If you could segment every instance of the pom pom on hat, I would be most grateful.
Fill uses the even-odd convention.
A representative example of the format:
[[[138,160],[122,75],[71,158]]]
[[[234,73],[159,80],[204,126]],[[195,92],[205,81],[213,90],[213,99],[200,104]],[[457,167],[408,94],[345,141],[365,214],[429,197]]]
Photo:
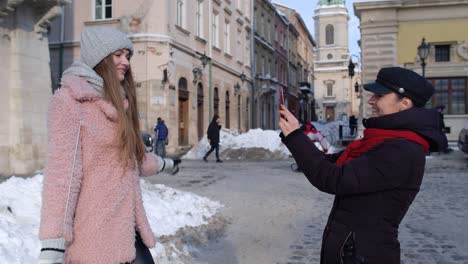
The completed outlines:
[[[80,44],[81,48],[81,61],[88,65],[90,68],[94,68],[98,64],[105,58],[110,54],[118,50],[123,49],[128,49],[130,52],[130,57],[133,53],[133,47],[132,43],[125,33],[115,29],[107,27],[87,27],[82,31],[81,36]]]

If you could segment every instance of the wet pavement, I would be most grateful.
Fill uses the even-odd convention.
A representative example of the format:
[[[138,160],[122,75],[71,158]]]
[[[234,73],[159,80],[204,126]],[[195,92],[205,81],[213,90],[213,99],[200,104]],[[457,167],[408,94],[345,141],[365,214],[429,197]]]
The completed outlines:
[[[152,181],[192,192],[219,201],[226,206],[222,211],[230,223],[224,236],[213,238],[208,244],[192,248],[193,259],[191,263],[245,263],[249,264],[268,263],[292,264],[319,263],[321,237],[333,200],[333,196],[320,192],[312,186],[301,173],[292,172],[289,167],[293,160],[257,161],[235,161],[231,160],[221,164],[199,161],[184,161],[180,174],[176,177],[164,176],[153,177]],[[427,158],[426,171],[421,189],[400,227],[401,263],[449,264],[468,264],[468,233],[467,229],[468,193],[468,155],[456,151],[449,154],[433,154]]]

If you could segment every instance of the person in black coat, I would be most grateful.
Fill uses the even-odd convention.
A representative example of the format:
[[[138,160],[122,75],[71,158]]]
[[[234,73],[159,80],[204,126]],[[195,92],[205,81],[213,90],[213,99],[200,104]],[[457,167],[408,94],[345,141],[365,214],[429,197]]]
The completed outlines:
[[[327,155],[318,150],[300,130],[298,121],[285,107],[281,106],[279,125],[283,142],[291,152],[299,167],[313,186],[322,191],[336,196],[322,238],[321,263],[331,264],[340,263],[393,264],[400,263],[400,245],[398,239],[398,227],[420,189],[425,167],[425,154],[429,151],[438,151],[447,147],[447,138],[439,128],[437,110],[424,108],[425,103],[429,100],[434,91],[433,86],[417,73],[400,67],[382,68],[378,74],[376,82],[364,85],[364,89],[375,94],[368,101],[373,111],[373,118],[363,119],[364,137],[352,143],[341,153]]]
[[[212,119],[207,131],[207,137],[211,146],[210,150],[204,155],[203,159],[206,163],[207,162],[207,158],[211,153],[214,150],[216,150],[215,155],[216,153],[216,162],[221,163],[222,161],[219,157],[219,146],[220,138],[221,120],[219,116],[215,114]]]

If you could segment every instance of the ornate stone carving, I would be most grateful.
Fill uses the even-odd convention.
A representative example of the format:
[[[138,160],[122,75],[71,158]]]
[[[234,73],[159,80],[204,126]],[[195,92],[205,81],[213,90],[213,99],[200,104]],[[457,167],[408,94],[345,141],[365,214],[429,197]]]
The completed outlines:
[[[34,31],[39,34],[46,34],[48,30],[48,28],[50,24],[50,20],[59,15],[62,13],[62,7],[58,6],[54,6],[48,10],[35,24],[34,27]]]
[[[465,42],[467,41],[464,41],[458,45],[457,48],[457,52],[460,57],[465,60],[468,60],[468,43]]]

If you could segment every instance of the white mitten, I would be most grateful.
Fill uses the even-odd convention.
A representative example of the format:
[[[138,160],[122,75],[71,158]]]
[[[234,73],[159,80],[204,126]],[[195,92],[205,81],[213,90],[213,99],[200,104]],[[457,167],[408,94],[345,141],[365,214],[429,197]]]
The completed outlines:
[[[164,158],[164,159],[158,156],[159,173],[160,172],[164,172],[173,175],[177,174],[179,170],[179,165],[181,162],[181,160],[179,159],[172,159]]]
[[[65,239],[61,238],[56,238],[58,239],[50,239],[42,240],[41,242],[42,246],[38,261],[39,264],[60,264],[64,263],[65,251]]]

